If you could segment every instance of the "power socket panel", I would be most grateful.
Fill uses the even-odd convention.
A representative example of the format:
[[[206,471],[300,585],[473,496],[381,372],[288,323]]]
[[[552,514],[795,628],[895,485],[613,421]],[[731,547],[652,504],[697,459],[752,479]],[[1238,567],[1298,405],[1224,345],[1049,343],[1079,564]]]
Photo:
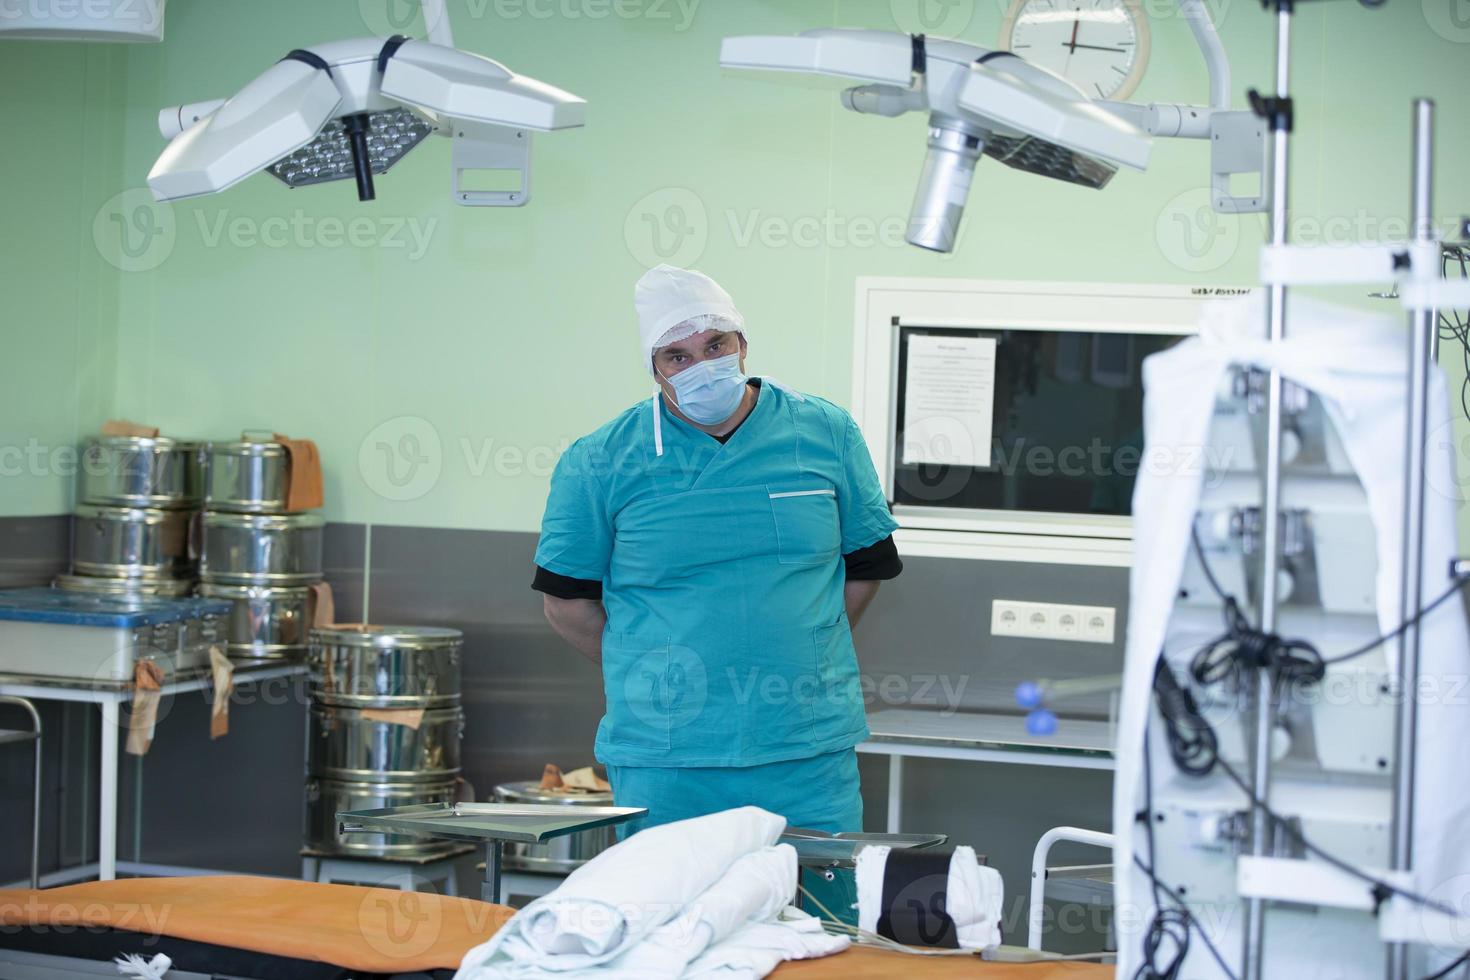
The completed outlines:
[[[1116,608],[1110,607],[1058,604],[996,599],[992,604],[991,635],[1009,636],[1111,645],[1115,642]]]

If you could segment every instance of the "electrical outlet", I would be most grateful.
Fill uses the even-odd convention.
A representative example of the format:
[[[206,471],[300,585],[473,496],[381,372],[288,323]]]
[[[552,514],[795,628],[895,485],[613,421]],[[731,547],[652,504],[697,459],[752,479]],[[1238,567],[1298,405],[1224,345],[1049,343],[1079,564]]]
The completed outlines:
[[[1041,636],[1050,636],[1053,630],[1052,618],[1050,610],[1038,604],[1033,604],[1025,611],[1025,631],[1028,635]]]
[[[1079,611],[1074,608],[1065,607],[1058,610],[1054,618],[1055,636],[1060,639],[1077,639],[1082,631],[1082,616]]]
[[[996,600],[992,606],[992,616],[991,631],[992,635],[1023,635],[1023,630],[1022,612],[1018,607],[1023,604]]]
[[[1114,626],[1115,610],[1108,607],[1079,607],[1082,611],[1082,638],[1089,641],[1111,644],[1114,640]]]
[[[1111,607],[1085,606],[1005,600],[994,600],[992,604],[991,635],[1010,636],[1105,644],[1113,644],[1115,636],[1115,609]]]

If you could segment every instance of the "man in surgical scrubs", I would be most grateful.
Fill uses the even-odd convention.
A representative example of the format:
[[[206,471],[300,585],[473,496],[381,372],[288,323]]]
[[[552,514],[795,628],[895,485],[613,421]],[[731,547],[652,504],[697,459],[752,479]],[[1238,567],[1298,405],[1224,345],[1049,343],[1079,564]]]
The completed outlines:
[[[891,535],[895,527],[862,436],[848,413],[828,402],[745,374],[746,327],[729,294],[701,273],[661,265],[642,276],[635,288],[642,365],[660,390],[569,447],[554,472],[536,557],[535,588],[543,593],[546,616],[556,631],[602,667],[607,707],[596,740],[596,757],[607,766],[616,804],[649,809],[628,831],[752,803],[784,816],[790,825],[837,832],[863,829],[855,746],[868,735],[851,629],[883,581],[902,571]]]

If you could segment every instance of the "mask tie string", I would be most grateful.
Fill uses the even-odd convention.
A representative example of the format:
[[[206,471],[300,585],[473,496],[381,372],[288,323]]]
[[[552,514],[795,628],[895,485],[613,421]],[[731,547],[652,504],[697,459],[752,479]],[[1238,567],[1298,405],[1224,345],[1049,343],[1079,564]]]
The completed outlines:
[[[661,423],[661,413],[660,402],[661,392],[655,392],[652,399],[653,423],[653,428],[656,457],[661,457],[663,453],[663,447]]]

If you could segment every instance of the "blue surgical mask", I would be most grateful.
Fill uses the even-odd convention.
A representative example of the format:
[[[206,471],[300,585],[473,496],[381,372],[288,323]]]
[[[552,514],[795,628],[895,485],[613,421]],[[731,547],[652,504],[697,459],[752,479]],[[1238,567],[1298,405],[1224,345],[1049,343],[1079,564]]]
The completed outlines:
[[[729,418],[738,409],[748,377],[741,372],[738,352],[721,357],[702,361],[666,379],[674,389],[678,409],[690,419],[703,425],[715,425]]]

